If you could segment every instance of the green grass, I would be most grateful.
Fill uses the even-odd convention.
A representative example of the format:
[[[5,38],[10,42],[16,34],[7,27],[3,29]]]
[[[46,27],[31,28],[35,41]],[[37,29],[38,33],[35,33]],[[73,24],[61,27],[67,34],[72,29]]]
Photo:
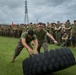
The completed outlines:
[[[22,63],[23,59],[27,58],[28,56],[27,50],[24,48],[18,57],[17,57],[15,62],[13,63],[11,63],[12,58],[14,53],[14,50],[17,44],[19,39],[15,38],[4,37],[0,37],[0,75],[23,75],[22,68]],[[49,75],[76,75],[76,65],[71,67],[70,67],[66,69],[56,72],[55,72]],[[48,47],[50,49],[48,50],[53,49],[59,48],[59,47],[55,45],[51,45],[49,43]],[[72,49],[70,46],[70,48],[72,51],[76,59],[76,49]],[[42,53],[43,51],[43,49],[41,48]]]

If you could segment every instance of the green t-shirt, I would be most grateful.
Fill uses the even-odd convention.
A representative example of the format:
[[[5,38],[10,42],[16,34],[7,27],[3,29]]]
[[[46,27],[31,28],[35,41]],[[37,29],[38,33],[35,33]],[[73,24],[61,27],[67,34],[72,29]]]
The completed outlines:
[[[21,38],[25,38],[26,40],[26,42],[27,44],[31,42],[31,41],[36,39],[36,35],[34,34],[32,38],[29,38],[27,32],[23,32],[25,33],[22,33]]]
[[[43,29],[41,31],[35,30],[35,33],[37,37],[38,41],[39,42],[43,42],[45,40],[47,31]]]

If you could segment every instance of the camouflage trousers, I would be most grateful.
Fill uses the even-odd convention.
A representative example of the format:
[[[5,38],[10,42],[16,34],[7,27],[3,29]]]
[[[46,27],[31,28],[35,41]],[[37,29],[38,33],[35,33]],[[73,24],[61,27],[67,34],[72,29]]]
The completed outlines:
[[[56,39],[60,45],[61,41],[61,32],[56,32],[55,35],[56,37]]]
[[[72,45],[75,46],[76,46],[76,34],[75,32],[72,36]]]
[[[44,51],[48,50],[48,46],[46,41],[42,41],[44,42],[38,42],[38,46],[37,50],[40,54],[40,50],[42,46],[44,50]]]
[[[21,42],[21,39],[18,43],[18,44],[15,49],[14,55],[15,59],[20,53],[24,47]],[[29,47],[33,49],[34,48],[30,45],[32,44],[28,44]]]

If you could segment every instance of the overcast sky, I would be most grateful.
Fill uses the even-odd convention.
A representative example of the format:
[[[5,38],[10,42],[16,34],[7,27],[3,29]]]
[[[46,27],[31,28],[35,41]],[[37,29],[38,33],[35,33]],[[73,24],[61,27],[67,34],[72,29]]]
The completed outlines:
[[[28,12],[29,22],[34,22],[32,23],[41,22],[45,22],[43,23],[50,22],[55,22],[59,21],[64,22],[69,19],[72,23],[76,18],[76,0],[27,0]],[[24,23],[25,11],[25,0],[0,0],[0,23],[13,23],[11,22],[18,23]]]

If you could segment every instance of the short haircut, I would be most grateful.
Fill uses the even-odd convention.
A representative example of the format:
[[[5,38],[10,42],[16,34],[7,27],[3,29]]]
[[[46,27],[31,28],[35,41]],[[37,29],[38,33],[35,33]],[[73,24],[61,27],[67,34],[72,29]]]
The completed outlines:
[[[70,20],[67,20],[67,22],[70,22]]]
[[[73,21],[76,22],[76,20]]]
[[[29,35],[33,36],[34,35],[34,31],[32,30],[28,30],[28,35]]]
[[[44,23],[40,22],[37,24],[41,25]]]

